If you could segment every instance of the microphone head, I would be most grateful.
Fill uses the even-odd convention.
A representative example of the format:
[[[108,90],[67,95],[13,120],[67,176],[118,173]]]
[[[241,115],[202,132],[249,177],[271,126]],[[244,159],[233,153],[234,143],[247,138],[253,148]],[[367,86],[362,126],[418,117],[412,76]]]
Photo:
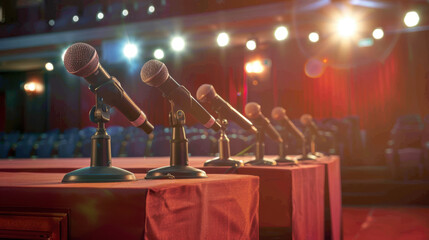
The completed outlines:
[[[148,85],[153,87],[157,87],[164,83],[168,78],[169,77],[169,73],[167,68],[164,63],[161,62],[157,60],[151,60],[147,62],[146,62],[141,69],[140,76],[142,81]]]
[[[255,102],[250,102],[246,104],[245,108],[245,112],[246,116],[250,119],[254,119],[258,117],[261,113],[261,106]]]
[[[99,63],[99,58],[95,48],[88,44],[79,42],[81,43],[76,43],[71,45],[66,51],[64,57],[64,65],[67,71],[72,74],[76,75],[80,77],[88,77],[97,70]]]
[[[281,121],[280,120],[285,118],[286,116],[286,110],[284,108],[280,107],[276,107],[272,110],[271,114],[272,118],[277,121]]]
[[[310,123],[311,120],[312,122],[312,116],[309,114],[305,114],[301,116],[300,121],[303,125],[306,125]]]
[[[197,91],[196,96],[199,102],[207,102],[212,100],[216,96],[216,92],[213,86],[209,84],[204,84],[200,86]]]

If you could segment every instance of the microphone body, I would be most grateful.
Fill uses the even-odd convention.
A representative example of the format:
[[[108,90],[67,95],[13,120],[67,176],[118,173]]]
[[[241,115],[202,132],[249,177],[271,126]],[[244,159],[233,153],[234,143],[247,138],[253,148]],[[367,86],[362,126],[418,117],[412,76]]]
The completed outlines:
[[[278,132],[271,123],[268,118],[267,118],[261,113],[260,109],[260,105],[254,102],[249,102],[251,103],[246,104],[245,109],[246,115],[253,123],[258,129],[260,128],[273,140],[279,143],[283,142],[283,140]]]
[[[77,43],[70,46],[67,50],[64,59],[64,64],[68,72],[83,78],[90,84],[90,89],[99,96],[102,97],[104,102],[111,106],[115,107],[130,121],[133,126],[140,128],[148,134],[152,132],[154,128],[151,123],[147,120],[146,116],[143,112],[130,98],[122,87],[120,83],[116,78],[109,75],[99,62],[98,56],[96,50],[90,45],[83,43]]]
[[[280,123],[287,131],[291,133],[296,137],[301,140],[301,142],[305,143],[305,137],[304,135],[295,125],[288,117],[286,114],[286,110],[284,108],[280,107],[277,107],[272,110],[272,118]]]
[[[258,132],[257,130],[250,121],[234,108],[226,101],[216,93],[213,86],[208,84],[202,84],[197,91],[197,98],[200,102],[204,102],[210,104],[213,110],[220,114],[223,117],[227,119],[235,122],[242,128],[255,134]]]
[[[190,112],[195,118],[207,128],[211,128],[216,131],[220,131],[220,126],[213,117],[208,113],[206,109],[201,106],[193,97],[187,89],[183,86],[177,83],[169,74],[167,69],[165,65],[159,61],[155,60],[151,60],[144,64],[141,70],[141,77],[142,81],[151,86],[156,87],[160,90],[167,99],[171,101],[180,108],[186,112]]]
[[[309,129],[312,135],[316,136],[316,138],[318,138],[325,143],[326,139],[323,135],[321,135],[317,126],[312,119],[312,116],[308,114],[303,114],[300,119],[301,123]]]

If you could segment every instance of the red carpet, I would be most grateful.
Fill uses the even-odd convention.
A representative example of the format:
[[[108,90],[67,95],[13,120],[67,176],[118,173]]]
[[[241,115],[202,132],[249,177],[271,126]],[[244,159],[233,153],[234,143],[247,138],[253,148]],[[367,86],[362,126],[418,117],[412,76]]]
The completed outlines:
[[[429,208],[407,207],[375,207],[371,208],[365,207],[343,207],[344,240],[425,240],[429,239]]]

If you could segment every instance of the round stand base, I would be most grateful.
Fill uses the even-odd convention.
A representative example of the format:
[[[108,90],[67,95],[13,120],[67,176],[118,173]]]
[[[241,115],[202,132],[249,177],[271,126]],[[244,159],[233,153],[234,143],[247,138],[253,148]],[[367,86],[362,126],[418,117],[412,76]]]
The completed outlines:
[[[310,153],[307,155],[311,155],[316,157],[317,158],[324,157],[325,155],[324,154],[319,152],[314,152],[316,153]]]
[[[318,157],[315,156],[311,154],[306,154],[308,155],[301,155],[297,156],[297,160],[299,161],[310,160],[317,160]]]
[[[240,167],[244,166],[244,164],[242,160],[235,160],[231,158],[225,159],[219,159],[218,157],[210,160],[207,160],[204,164],[204,166],[229,166]]]
[[[119,168],[110,166],[97,166],[95,167],[89,167],[78,169],[68,173],[63,177],[62,182],[65,183],[79,183],[100,182],[118,182],[131,181],[135,181],[136,179],[134,174],[126,170]]]
[[[248,164],[251,165],[263,166],[262,165],[268,166],[272,166],[277,165],[277,162],[273,160],[263,159],[261,160],[252,160],[245,163],[246,166]]]
[[[294,165],[296,165],[298,162],[299,161],[295,158],[287,157],[287,156],[282,158],[280,157],[279,157],[274,160],[278,163],[288,163]]]
[[[147,175],[146,175],[145,179],[178,179],[199,178],[205,178],[207,177],[206,173],[202,170],[197,169],[193,167],[187,166],[166,166],[148,171]]]

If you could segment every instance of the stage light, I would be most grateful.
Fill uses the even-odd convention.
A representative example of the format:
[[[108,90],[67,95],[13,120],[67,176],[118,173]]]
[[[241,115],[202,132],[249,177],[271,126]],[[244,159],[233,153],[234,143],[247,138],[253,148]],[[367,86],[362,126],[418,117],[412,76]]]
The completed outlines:
[[[45,65],[45,67],[47,71],[50,71],[54,70],[54,67],[52,63],[51,62],[47,62]]]
[[[147,9],[148,14],[151,14],[155,12],[155,7],[152,5],[151,4],[148,8],[148,11]]]
[[[102,20],[104,18],[104,14],[102,12],[98,12],[97,15],[97,20]]]
[[[319,41],[319,34],[316,32],[311,32],[308,37],[310,39],[308,40],[314,43]]]
[[[163,59],[164,57],[164,51],[161,49],[156,49],[154,52],[154,57],[159,60]]]
[[[260,60],[256,60],[251,62],[246,63],[245,68],[246,72],[249,73],[262,73],[264,71],[264,67],[261,62]]]
[[[373,38],[375,39],[379,39],[383,38],[384,34],[383,30],[380,28],[376,28],[372,33]]]
[[[185,43],[184,38],[176,36],[178,37],[174,37],[171,42],[171,46],[174,51],[182,51],[185,47]]]
[[[126,17],[126,15],[127,17],[129,13],[127,9],[123,9],[122,12],[122,16]]]
[[[74,15],[72,19],[74,23],[75,22],[78,22],[79,21],[79,17],[76,15]]]
[[[404,22],[407,27],[412,27],[416,26],[419,22],[420,19],[418,13],[414,11],[410,11],[409,13],[408,11],[404,18]]]
[[[255,50],[257,46],[257,45],[256,41],[252,39],[253,40],[248,40],[246,43],[247,50],[248,49],[251,51]]]
[[[136,45],[131,43],[127,43],[124,47],[123,50],[123,54],[129,59],[136,57],[138,53],[138,49]]]
[[[55,25],[55,20],[54,19],[50,19],[48,22],[48,23],[51,27]]]
[[[228,45],[230,39],[229,38],[228,34],[224,32],[223,32],[219,34],[217,38],[217,42],[218,46],[223,47]]]
[[[26,82],[23,87],[25,92],[29,95],[31,95],[43,92],[44,88],[44,87],[40,82],[34,81],[28,81],[30,82]]]
[[[349,37],[353,36],[356,31],[357,27],[356,21],[353,19],[349,17],[345,17],[345,18],[340,19],[337,24],[337,30],[339,35],[343,37]]]
[[[275,38],[279,41],[284,40],[288,37],[288,29],[286,27],[282,26],[278,27],[277,27],[274,33]]]

